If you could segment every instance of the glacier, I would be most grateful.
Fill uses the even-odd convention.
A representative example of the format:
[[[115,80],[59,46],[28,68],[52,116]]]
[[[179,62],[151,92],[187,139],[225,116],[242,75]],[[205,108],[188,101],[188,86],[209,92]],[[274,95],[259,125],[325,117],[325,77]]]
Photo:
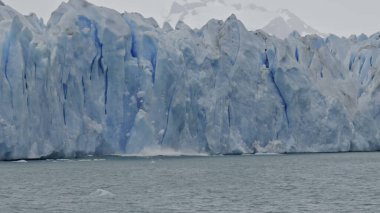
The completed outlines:
[[[170,150],[174,152],[220,154],[322,152],[380,151],[380,59],[380,32],[369,37],[363,35],[346,38],[332,35],[325,38],[314,35],[300,36],[296,31],[283,40],[259,31],[248,31],[233,14],[225,21],[211,20],[200,29],[192,29],[182,22],[178,22],[174,29],[167,22],[162,28],[151,18],[146,18],[136,13],[119,13],[113,10],[93,5],[83,0],[71,0],[60,5],[46,25],[35,15],[24,16],[8,6],[0,5],[0,160],[44,158],[77,157],[88,155],[129,154],[145,153],[149,150]]]

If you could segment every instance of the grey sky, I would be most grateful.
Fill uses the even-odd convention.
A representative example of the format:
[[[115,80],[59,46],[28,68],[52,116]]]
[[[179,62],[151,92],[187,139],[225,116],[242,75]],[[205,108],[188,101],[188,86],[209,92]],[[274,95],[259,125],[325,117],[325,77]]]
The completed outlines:
[[[362,33],[371,34],[380,31],[380,13],[378,12],[380,7],[380,1],[376,0],[286,0],[243,0],[241,1],[255,3],[256,5],[263,6],[268,9],[273,10],[284,8],[288,9],[297,15],[307,23],[321,32],[326,33],[333,33],[339,35],[347,36],[351,34],[358,34]],[[139,12],[145,15],[143,16],[162,17],[169,10],[171,3],[175,0],[89,0],[89,2],[99,5],[115,9],[119,11]],[[26,14],[33,12],[42,17],[47,21],[50,13],[57,8],[61,1],[59,0],[3,0],[3,2],[11,6],[20,12]]]

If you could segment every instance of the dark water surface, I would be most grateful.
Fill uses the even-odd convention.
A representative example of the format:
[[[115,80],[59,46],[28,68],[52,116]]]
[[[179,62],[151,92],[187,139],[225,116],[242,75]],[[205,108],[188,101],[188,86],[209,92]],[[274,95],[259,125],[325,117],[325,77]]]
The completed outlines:
[[[31,161],[26,163],[0,162],[0,212],[148,212],[380,212],[380,153],[347,153],[345,154],[314,154],[292,155],[254,156],[185,157],[119,158],[113,157],[101,160]]]

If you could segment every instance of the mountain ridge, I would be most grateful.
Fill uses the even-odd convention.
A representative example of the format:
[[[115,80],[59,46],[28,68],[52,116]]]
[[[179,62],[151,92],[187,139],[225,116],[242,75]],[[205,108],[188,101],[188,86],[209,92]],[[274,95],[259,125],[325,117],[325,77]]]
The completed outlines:
[[[276,11],[271,11],[251,3],[245,3],[237,2],[227,3],[224,1],[211,0],[209,1],[182,1],[182,3],[175,1],[172,6],[165,20],[173,25],[179,20],[183,21],[193,28],[200,28],[208,20],[212,18],[226,19],[231,13],[234,14],[242,20],[248,30],[255,30],[262,29],[268,33],[276,36],[280,38],[286,38],[291,32],[296,31],[303,35],[310,34],[316,34],[323,35],[305,23],[298,17],[287,9],[280,9]]]

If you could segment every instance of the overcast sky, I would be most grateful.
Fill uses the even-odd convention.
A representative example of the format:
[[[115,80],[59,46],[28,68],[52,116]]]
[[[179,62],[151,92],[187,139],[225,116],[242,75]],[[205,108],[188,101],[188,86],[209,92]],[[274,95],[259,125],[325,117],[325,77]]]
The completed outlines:
[[[358,34],[362,33],[371,34],[380,31],[380,11],[379,13],[380,4],[380,0],[240,0],[246,2],[251,2],[255,4],[271,10],[276,10],[282,8],[288,9],[297,15],[307,23],[319,31],[325,33],[333,33],[338,35],[347,36],[351,34]],[[142,13],[144,16],[161,17],[167,13],[173,0],[87,0],[95,4],[108,7],[119,11],[138,12]],[[38,15],[44,18],[46,22],[51,12],[59,6],[61,0],[4,0],[2,1],[24,14],[28,14],[33,11]]]

